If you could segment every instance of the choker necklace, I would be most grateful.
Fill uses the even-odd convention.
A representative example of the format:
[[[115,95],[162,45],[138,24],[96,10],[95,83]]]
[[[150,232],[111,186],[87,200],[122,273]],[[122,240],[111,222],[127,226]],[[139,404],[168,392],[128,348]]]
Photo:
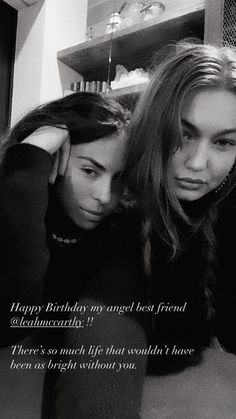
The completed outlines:
[[[61,244],[77,244],[78,242],[79,241],[83,239],[81,238],[74,238],[70,239],[68,238],[64,238],[60,237],[53,233],[51,235],[54,240]]]

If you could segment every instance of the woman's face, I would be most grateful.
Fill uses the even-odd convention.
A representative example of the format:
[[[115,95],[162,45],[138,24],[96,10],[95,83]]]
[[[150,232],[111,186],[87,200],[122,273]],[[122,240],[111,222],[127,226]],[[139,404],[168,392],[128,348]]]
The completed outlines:
[[[219,90],[205,89],[200,91],[191,93],[186,98],[183,103],[181,115],[182,133],[182,140],[181,145],[173,155],[170,165],[170,184],[174,191],[178,199],[193,201],[198,199],[218,187],[225,178],[234,164],[236,156],[236,95],[226,90]]]
[[[118,204],[122,192],[123,186],[120,177],[123,168],[126,151],[126,140],[123,132],[111,135],[111,137],[103,138],[93,142],[80,144],[71,146],[71,152],[66,173],[63,179],[55,184],[56,191],[67,214],[77,226],[86,229],[93,229],[106,217],[113,211]]]

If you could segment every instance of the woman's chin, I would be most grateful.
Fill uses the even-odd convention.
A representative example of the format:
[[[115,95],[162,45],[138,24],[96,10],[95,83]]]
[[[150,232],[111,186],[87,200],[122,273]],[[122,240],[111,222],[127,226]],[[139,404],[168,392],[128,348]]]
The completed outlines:
[[[193,201],[197,200],[201,198],[205,195],[207,194],[207,192],[192,190],[178,190],[177,192],[176,190],[176,195],[179,200],[188,201]]]
[[[99,225],[101,221],[82,220],[80,218],[79,220],[73,219],[74,224],[79,228],[81,228],[85,230],[91,230],[95,228]]]

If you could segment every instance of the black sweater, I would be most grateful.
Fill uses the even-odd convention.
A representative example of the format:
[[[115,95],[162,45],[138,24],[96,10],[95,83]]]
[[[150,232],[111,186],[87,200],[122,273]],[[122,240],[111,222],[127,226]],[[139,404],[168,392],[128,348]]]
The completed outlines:
[[[87,304],[128,305],[133,302],[147,304],[145,281],[142,268],[141,243],[139,238],[140,222],[134,213],[109,219],[92,232],[84,233],[71,224],[54,198],[49,202],[48,176],[51,166],[51,158],[47,153],[30,145],[23,144],[10,147],[5,156],[0,177],[0,225],[1,231],[2,279],[5,285],[1,300],[2,317],[5,321],[5,332],[2,336],[5,345],[17,340],[23,334],[16,329],[9,329],[9,305],[14,301],[19,301],[23,304],[38,304],[49,301],[59,303],[81,301]],[[175,371],[199,360],[200,349],[209,344],[212,336],[217,336],[220,342],[227,350],[236,353],[236,327],[235,323],[236,289],[234,256],[236,228],[235,221],[235,195],[233,191],[221,207],[219,221],[216,228],[219,245],[218,252],[219,264],[217,275],[215,295],[216,303],[216,317],[213,322],[207,322],[204,289],[201,283],[201,241],[194,241],[175,263],[165,264],[166,251],[158,241],[153,242],[152,273],[150,303],[157,309],[159,304],[181,307],[186,303],[184,312],[174,313],[164,311],[149,319],[153,327],[153,333],[148,333],[148,344],[170,348],[168,356],[150,356],[149,372],[153,374]],[[115,376],[113,371],[105,370],[100,375],[96,372],[80,371],[70,372],[68,379],[66,374],[60,375],[58,387],[64,389],[55,404],[60,411],[65,407],[65,417],[71,402],[71,395],[75,391],[75,417],[100,417],[135,418],[138,414],[146,357],[139,356],[133,358],[138,370]],[[147,344],[143,329],[148,332],[150,327],[146,325],[146,315],[135,311],[123,316],[107,314],[97,318],[95,325],[82,331],[67,331],[66,336],[54,332],[42,337],[43,342],[56,345],[64,344],[76,347],[82,343],[107,346],[145,348]],[[52,238],[52,234],[65,238],[82,238],[77,245],[62,244]],[[194,349],[194,355],[171,355],[174,344],[177,348]],[[204,200],[193,204],[194,216],[205,210],[209,203]],[[99,393],[95,404],[88,403],[90,391]],[[106,362],[115,358],[105,356],[100,358]],[[128,362],[127,356],[121,357],[120,362]],[[79,389],[79,398],[75,389]],[[53,417],[51,412],[48,417]]]
[[[109,218],[93,231],[85,232],[73,225],[63,212],[48,185],[48,177],[51,167],[51,158],[49,154],[37,147],[26,144],[18,144],[10,147],[5,154],[0,175],[0,188],[1,270],[2,282],[1,305],[3,328],[1,335],[1,346],[9,345],[35,330],[9,327],[10,318],[17,316],[22,318],[22,314],[9,310],[14,302],[30,306],[50,303],[57,305],[78,303],[89,308],[97,304],[105,306],[104,311],[99,315],[90,314],[94,321],[92,327],[60,329],[51,329],[34,334],[36,345],[50,348],[79,347],[83,344],[86,349],[85,355],[75,357],[73,361],[84,363],[92,361],[87,351],[90,345],[101,345],[105,351],[99,356],[99,363],[135,364],[135,369],[124,369],[119,373],[112,369],[76,369],[67,373],[47,373],[45,389],[43,416],[50,419],[60,414],[60,418],[67,417],[70,409],[70,418],[137,418],[141,400],[142,385],[145,371],[146,358],[127,354],[128,348],[146,348],[146,335],[144,331],[146,318],[144,314],[133,311],[123,314],[107,312],[107,306],[128,306],[134,303],[146,301],[144,276],[142,270],[141,245],[133,227],[136,223],[133,216],[118,215]],[[77,313],[59,312],[43,313],[43,319],[64,319],[75,315],[79,321],[87,317]],[[117,349],[126,348],[121,355],[106,354],[106,349],[112,346]],[[65,243],[57,238],[77,239],[77,243]],[[24,319],[31,319],[36,316],[24,315]],[[96,398],[91,399],[92,394],[96,394]]]
[[[140,222],[134,214],[110,219],[92,232],[83,232],[73,225],[63,212],[58,203],[52,198],[48,206],[49,189],[48,184],[48,177],[51,167],[51,156],[39,148],[26,144],[10,146],[1,167],[0,180],[0,195],[1,199],[0,212],[2,275],[5,285],[2,289],[1,308],[5,314],[4,320],[9,310],[9,301],[21,301],[25,304],[39,304],[42,300],[42,293],[44,287],[44,297],[51,301],[75,301],[81,296],[106,299],[111,305],[117,298],[121,298],[121,304],[129,301],[128,294],[132,294],[134,298],[146,299],[145,283],[142,272],[141,249],[139,236]],[[158,339],[187,344],[199,342],[199,346],[209,343],[212,332],[227,350],[236,353],[235,324],[236,288],[234,256],[236,229],[235,217],[236,193],[234,189],[221,205],[219,220],[216,226],[218,246],[218,264],[215,296],[217,317],[212,325],[207,324],[204,291],[201,282],[201,241],[192,241],[185,252],[175,262],[166,263],[166,249],[155,239],[153,243],[151,301],[156,307],[161,302],[181,306],[187,301],[186,309],[182,316],[164,312],[156,317],[158,326],[154,338]],[[186,211],[195,216],[202,215],[212,202],[210,196],[187,205]],[[83,239],[76,245],[63,245],[52,239],[52,233],[66,237]],[[13,330],[13,341],[17,340],[17,330]],[[7,328],[5,343],[10,342]],[[103,277],[109,276],[116,279],[106,281]]]

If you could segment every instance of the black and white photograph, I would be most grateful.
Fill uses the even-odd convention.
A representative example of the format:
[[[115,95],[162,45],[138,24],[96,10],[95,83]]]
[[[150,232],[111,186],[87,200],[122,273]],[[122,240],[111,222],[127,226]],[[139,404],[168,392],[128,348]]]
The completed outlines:
[[[160,1],[110,0],[0,0],[0,259],[1,263],[0,324],[0,419],[236,419],[236,88],[236,0],[164,0]]]

